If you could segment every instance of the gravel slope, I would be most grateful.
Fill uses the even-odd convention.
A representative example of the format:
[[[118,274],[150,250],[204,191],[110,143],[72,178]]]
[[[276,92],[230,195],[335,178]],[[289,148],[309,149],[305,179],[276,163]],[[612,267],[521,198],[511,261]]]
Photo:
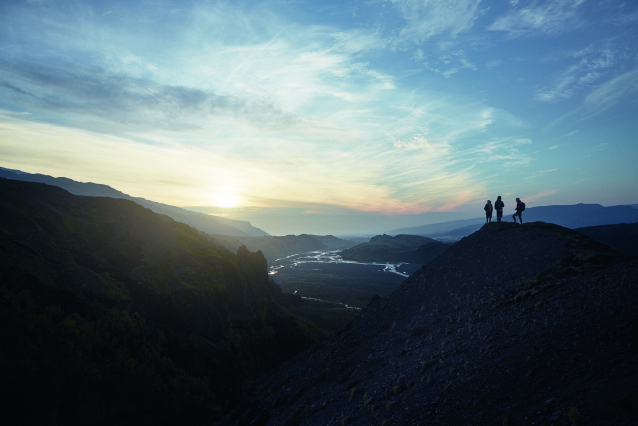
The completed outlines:
[[[340,332],[287,363],[276,372],[257,381],[244,403],[221,424],[241,425],[459,425],[638,425],[637,336],[638,258],[622,254],[579,233],[554,225],[537,222],[523,224],[493,223],[468,236],[407,279],[397,290],[368,307]]]

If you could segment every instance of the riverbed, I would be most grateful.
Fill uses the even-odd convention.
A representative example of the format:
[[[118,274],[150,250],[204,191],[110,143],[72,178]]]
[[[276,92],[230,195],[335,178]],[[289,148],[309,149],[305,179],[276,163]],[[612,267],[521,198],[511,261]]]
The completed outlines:
[[[411,274],[420,269],[422,265],[406,263],[366,263],[343,260],[337,251],[320,251],[291,255],[269,263],[269,274],[284,291],[296,294],[308,300],[318,300],[342,305],[351,308],[359,309],[365,307],[374,295],[384,296],[394,290]]]

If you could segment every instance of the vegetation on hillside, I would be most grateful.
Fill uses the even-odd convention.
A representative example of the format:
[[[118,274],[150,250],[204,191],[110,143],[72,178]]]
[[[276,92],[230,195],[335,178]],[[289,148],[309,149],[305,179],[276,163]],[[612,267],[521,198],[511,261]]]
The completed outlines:
[[[79,197],[53,186],[0,179],[0,330],[0,379],[5,397],[3,416],[32,424],[171,423],[190,424],[210,422],[237,403],[243,386],[319,340],[323,331],[298,319],[282,306],[283,294],[267,276],[267,263],[263,255],[240,247],[236,254],[214,244],[203,233],[126,200],[95,197]]]

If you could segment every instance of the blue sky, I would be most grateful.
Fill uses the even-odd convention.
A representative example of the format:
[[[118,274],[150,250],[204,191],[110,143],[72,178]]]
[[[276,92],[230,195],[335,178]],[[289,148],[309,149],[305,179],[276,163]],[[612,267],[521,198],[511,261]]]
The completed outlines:
[[[527,1],[436,0],[203,2],[50,1],[0,2],[0,167],[107,184],[132,195],[179,206],[200,206],[237,207],[229,214],[247,218],[264,209],[286,209],[307,214],[373,212],[395,215],[450,211],[481,214],[484,201],[502,194],[510,205],[517,196],[532,205],[591,203],[610,205],[637,203],[638,113],[638,5],[634,2],[579,0]]]

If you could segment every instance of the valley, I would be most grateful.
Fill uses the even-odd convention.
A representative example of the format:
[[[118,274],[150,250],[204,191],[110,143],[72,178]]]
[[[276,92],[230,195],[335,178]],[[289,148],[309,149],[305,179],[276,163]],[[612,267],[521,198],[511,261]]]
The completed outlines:
[[[296,315],[313,323],[330,333],[338,331],[356,316],[368,305],[373,297],[387,295],[399,286],[408,276],[419,269],[421,265],[405,263],[389,263],[385,264],[363,263],[343,260],[337,251],[320,251],[289,256],[269,263],[269,275],[286,292],[300,297],[297,303],[291,303],[286,307]]]

